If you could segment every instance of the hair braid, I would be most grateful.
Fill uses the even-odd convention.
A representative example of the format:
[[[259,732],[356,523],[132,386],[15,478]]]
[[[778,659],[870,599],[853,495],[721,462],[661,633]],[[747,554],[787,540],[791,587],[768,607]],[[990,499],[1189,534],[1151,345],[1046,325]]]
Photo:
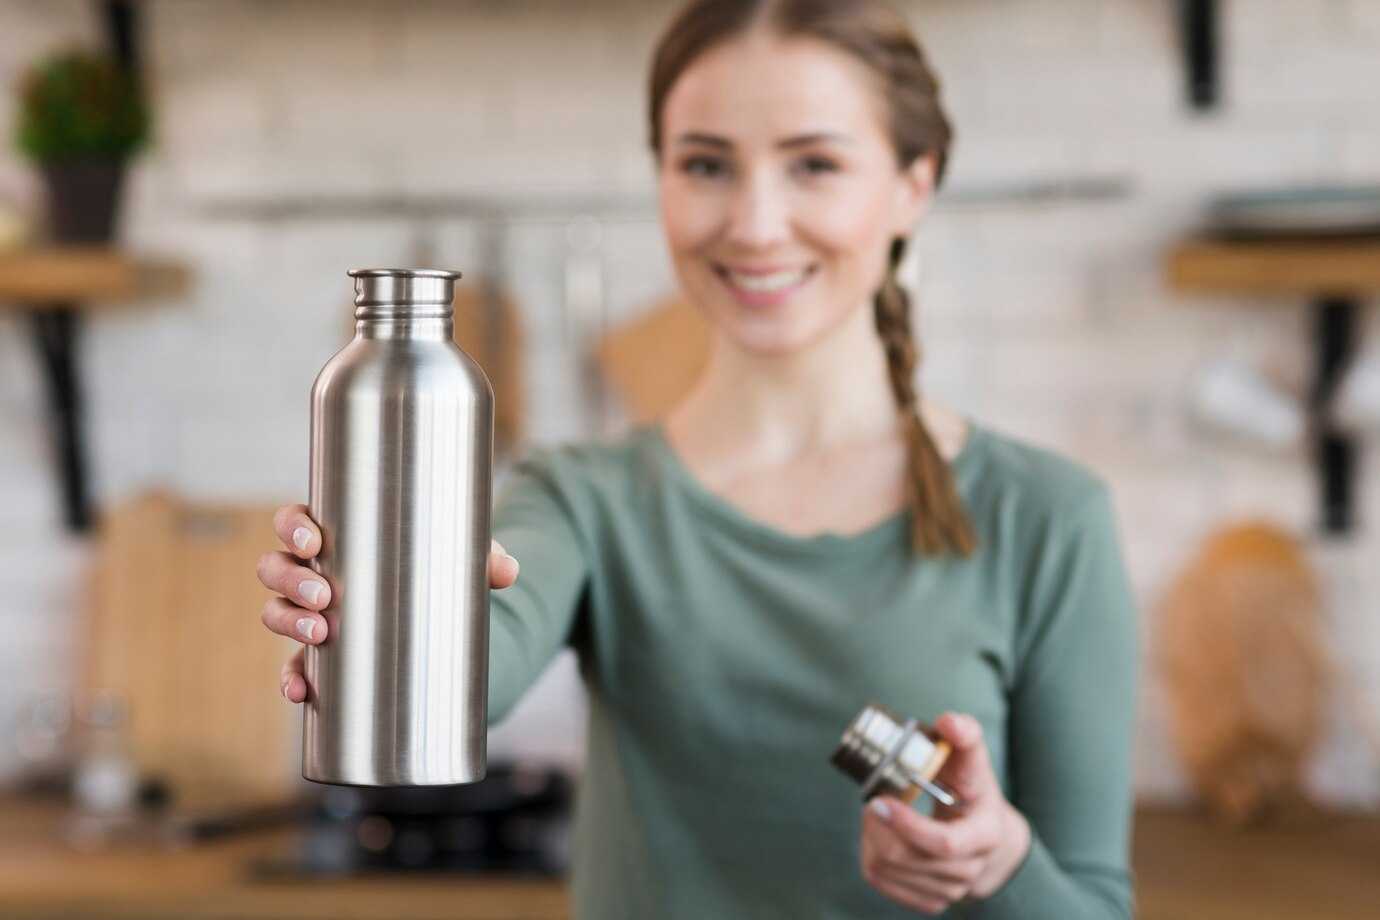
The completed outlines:
[[[920,552],[929,554],[947,552],[968,556],[976,547],[976,538],[957,491],[950,468],[939,452],[921,416],[915,380],[919,351],[911,330],[909,296],[896,277],[907,240],[898,236],[891,244],[886,277],[874,300],[875,323],[886,353],[890,381],[903,422],[908,456],[906,481],[908,502],[913,514],[912,545]]]

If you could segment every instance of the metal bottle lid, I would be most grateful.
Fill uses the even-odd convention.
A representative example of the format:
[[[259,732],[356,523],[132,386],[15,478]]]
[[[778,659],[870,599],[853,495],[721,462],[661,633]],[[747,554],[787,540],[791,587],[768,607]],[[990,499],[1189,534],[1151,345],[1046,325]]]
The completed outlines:
[[[460,272],[434,269],[351,269],[347,274],[355,280],[356,318],[421,317],[449,317],[453,315],[454,282],[462,277]]]
[[[864,799],[876,794],[890,794],[910,802],[922,789],[944,805],[957,805],[957,799],[951,791],[934,779],[950,749],[947,742],[931,740],[915,720],[902,721],[892,711],[881,705],[873,703],[865,706],[845,730],[839,745],[831,759],[837,767],[861,784]]]

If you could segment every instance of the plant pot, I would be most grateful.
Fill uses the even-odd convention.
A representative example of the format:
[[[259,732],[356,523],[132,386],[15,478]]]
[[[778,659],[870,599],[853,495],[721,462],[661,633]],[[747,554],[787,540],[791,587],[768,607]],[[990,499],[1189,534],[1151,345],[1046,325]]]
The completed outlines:
[[[125,161],[116,159],[92,159],[53,162],[42,164],[41,169],[47,186],[52,240],[61,243],[107,243],[113,238],[126,167]]]

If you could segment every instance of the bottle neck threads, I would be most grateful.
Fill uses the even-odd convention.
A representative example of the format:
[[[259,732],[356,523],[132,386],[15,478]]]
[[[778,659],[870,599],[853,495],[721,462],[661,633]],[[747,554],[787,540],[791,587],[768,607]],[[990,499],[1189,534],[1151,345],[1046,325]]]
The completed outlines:
[[[358,321],[383,321],[396,324],[453,320],[454,282],[462,276],[459,272],[433,269],[353,269],[347,273],[355,281],[355,316]]]

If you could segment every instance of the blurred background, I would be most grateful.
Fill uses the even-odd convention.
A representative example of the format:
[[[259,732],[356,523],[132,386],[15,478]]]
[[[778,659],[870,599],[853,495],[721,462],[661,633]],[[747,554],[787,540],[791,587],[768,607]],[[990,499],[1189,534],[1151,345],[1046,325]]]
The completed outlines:
[[[676,398],[702,360],[703,331],[679,303],[658,227],[645,121],[645,78],[653,43],[675,7],[659,0],[375,2],[5,0],[0,14],[0,478],[0,915],[75,917],[564,917],[565,820],[583,746],[583,692],[567,652],[491,739],[491,781],[422,797],[312,788],[300,780],[300,711],[277,695],[278,667],[293,647],[262,629],[254,559],[275,544],[268,519],[277,504],[307,500],[309,390],[317,371],[353,334],[349,267],[428,266],[462,269],[456,338],[488,371],[497,395],[498,479],[526,446],[614,435]],[[1369,307],[1380,282],[1380,3],[1364,0],[897,0],[933,59],[957,134],[948,180],[902,268],[917,301],[924,389],[989,426],[1079,459],[1111,482],[1141,615],[1143,678],[1137,725],[1135,859],[1143,917],[1369,917],[1380,897],[1373,863],[1380,841],[1380,342]]]

